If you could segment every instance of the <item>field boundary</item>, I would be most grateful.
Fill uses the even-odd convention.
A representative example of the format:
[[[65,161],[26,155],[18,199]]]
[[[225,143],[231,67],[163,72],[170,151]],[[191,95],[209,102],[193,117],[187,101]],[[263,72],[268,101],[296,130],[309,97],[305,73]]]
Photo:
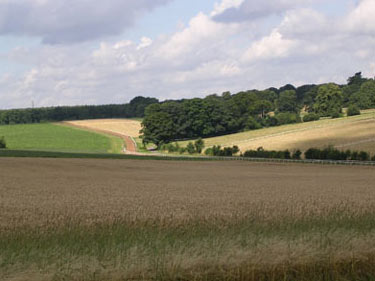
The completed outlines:
[[[60,158],[94,159],[115,159],[122,160],[120,159],[147,160],[183,161],[240,161],[247,162],[270,163],[300,164],[330,165],[351,166],[375,166],[375,161],[353,161],[349,160],[345,161],[325,160],[304,160],[282,159],[251,158],[241,157],[229,157],[193,156],[175,155],[177,156],[161,154],[156,155],[148,154],[118,154],[84,153],[62,152],[41,151],[29,150],[16,150],[0,149],[0,158]]]
[[[66,121],[60,123],[67,126],[73,127],[87,131],[99,133],[113,136],[118,137],[122,139],[124,143],[124,148],[123,150],[125,154],[137,154],[137,145],[133,138],[124,134],[114,132],[109,130],[101,129],[94,129],[88,126],[73,124]]]

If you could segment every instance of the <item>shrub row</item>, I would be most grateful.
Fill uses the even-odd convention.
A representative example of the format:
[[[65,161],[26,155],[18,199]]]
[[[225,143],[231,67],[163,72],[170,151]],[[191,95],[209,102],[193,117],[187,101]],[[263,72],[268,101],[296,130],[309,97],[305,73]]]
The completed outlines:
[[[179,153],[181,154],[188,153],[192,155],[193,154],[201,154],[205,146],[204,142],[200,137],[199,139],[194,142],[195,143],[189,142],[188,145],[185,147],[180,147],[178,143],[172,144],[174,143],[165,144],[161,146],[161,150],[163,151],[167,151],[170,153]]]
[[[332,146],[322,149],[312,148],[308,149],[305,153],[305,158],[309,160],[338,160],[345,161],[349,160],[354,161],[375,161],[375,155],[371,158],[370,154],[364,151],[353,151],[349,150],[343,151],[337,149]],[[301,160],[302,155],[303,153],[299,150],[291,152],[289,150],[277,151],[273,150],[269,151],[264,149],[261,147],[256,150],[248,150],[241,155],[241,157],[250,158],[280,159],[290,159]],[[238,153],[239,151],[237,146],[231,147],[222,148],[219,146],[215,146],[206,150],[206,155],[215,156],[232,156]]]
[[[2,149],[6,148],[6,142],[4,137],[0,137],[0,149]]]
[[[239,148],[238,146],[228,147],[221,148],[221,146],[214,146],[214,147],[206,149],[205,154],[208,156],[217,156],[230,157],[235,155],[239,152]]]
[[[365,161],[369,161],[370,159],[370,154],[364,151],[353,151],[349,150],[345,151],[338,150],[331,146],[328,147],[323,149],[312,148],[308,149],[305,153],[305,157],[306,159],[329,160],[344,160],[342,161],[348,160]],[[370,160],[375,161],[375,156]]]
[[[300,150],[296,150],[296,151],[292,153],[288,150],[280,151],[269,151],[265,150],[261,147],[256,150],[248,150],[240,156],[250,158],[257,158],[278,159],[301,159],[302,152]]]

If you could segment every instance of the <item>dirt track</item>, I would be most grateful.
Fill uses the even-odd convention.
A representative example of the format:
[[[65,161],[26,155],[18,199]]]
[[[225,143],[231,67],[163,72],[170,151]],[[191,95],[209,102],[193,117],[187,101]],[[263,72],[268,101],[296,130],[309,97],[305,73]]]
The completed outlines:
[[[87,130],[100,133],[107,134],[115,136],[122,138],[126,147],[125,153],[128,154],[138,154],[136,144],[132,137],[126,135],[121,133],[115,132],[111,130],[100,129],[89,127],[91,126],[80,125],[70,122],[63,122],[63,124],[81,129]]]

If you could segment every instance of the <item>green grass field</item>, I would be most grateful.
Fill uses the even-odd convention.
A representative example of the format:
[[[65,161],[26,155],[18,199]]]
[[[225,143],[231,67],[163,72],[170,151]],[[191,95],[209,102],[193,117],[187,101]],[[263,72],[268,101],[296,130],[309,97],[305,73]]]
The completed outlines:
[[[97,133],[91,132],[56,124],[47,123],[45,124],[36,124],[18,125],[0,126],[0,137],[4,136],[7,144],[7,148],[13,150],[35,150],[50,151],[73,152],[84,152],[107,153],[121,153],[123,143],[121,139],[113,136],[102,135]]]

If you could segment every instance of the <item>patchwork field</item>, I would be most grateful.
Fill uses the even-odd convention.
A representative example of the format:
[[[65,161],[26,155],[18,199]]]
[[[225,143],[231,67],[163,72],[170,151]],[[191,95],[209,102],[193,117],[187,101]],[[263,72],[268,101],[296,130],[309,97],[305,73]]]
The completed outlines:
[[[141,121],[137,120],[125,119],[98,119],[94,120],[72,121],[63,122],[64,124],[75,127],[81,128],[87,130],[103,133],[114,136],[119,137],[123,139],[126,150],[124,151],[128,154],[140,154],[137,152],[141,151],[146,152],[146,150],[142,148],[142,143],[139,137],[141,128]]]
[[[191,162],[122,160],[28,159],[0,158],[0,280],[203,280],[375,280],[375,173],[372,167],[346,167],[303,165],[257,164],[241,162]]]
[[[99,134],[65,126],[47,123],[45,124],[10,125],[4,126],[0,126],[0,136],[4,136],[9,149],[33,150],[54,151],[74,152],[121,153],[123,144],[121,139],[119,138]]]
[[[139,131],[141,130],[141,122],[137,120],[123,119],[97,119],[95,120],[73,121],[65,122],[65,123],[78,126],[84,127],[88,129],[94,130],[107,131],[128,136],[136,138],[140,135]]]
[[[283,150],[288,149],[292,151],[297,149],[306,150],[312,147],[321,148],[332,145],[344,150],[348,149],[355,150],[364,150],[375,154],[375,110],[369,110],[363,112],[361,116],[335,119],[327,119],[314,122],[303,123],[263,129],[224,136],[205,139],[206,147],[217,145],[226,146],[238,145],[242,152],[251,149],[255,149],[262,147],[268,150]],[[188,144],[186,142],[181,142],[182,147]]]

